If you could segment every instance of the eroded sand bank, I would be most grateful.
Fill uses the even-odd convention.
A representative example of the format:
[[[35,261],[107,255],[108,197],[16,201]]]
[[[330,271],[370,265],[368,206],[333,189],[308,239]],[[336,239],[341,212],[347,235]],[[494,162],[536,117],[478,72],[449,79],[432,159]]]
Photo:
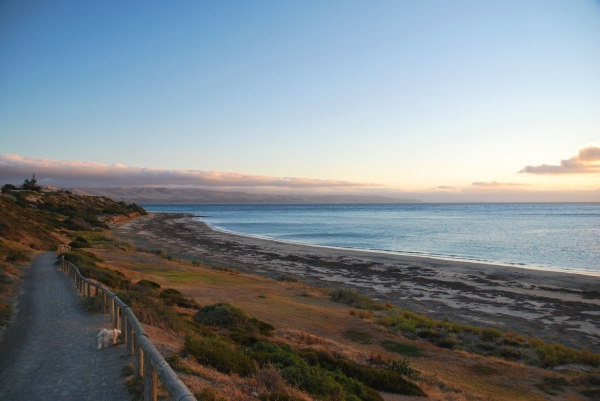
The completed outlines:
[[[527,269],[523,268],[345,249],[320,247],[267,240],[216,231],[189,215],[175,214],[152,214],[127,222],[116,228],[115,234],[141,245],[151,242],[168,247],[174,252],[202,260],[268,275],[286,273],[293,274],[307,284],[332,288],[354,288],[367,295],[438,318],[446,316],[452,320],[485,326],[493,325],[504,329],[537,336],[553,341],[600,352],[600,277]]]

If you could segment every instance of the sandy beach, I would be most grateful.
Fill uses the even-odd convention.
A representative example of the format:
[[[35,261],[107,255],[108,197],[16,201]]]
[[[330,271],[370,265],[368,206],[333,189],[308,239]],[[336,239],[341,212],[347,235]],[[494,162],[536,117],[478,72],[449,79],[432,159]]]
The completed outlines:
[[[118,225],[114,232],[119,237],[140,246],[163,246],[177,256],[191,260],[195,259],[209,264],[226,266],[273,277],[289,273],[307,284],[329,288],[352,288],[366,295],[437,318],[446,317],[455,321],[483,326],[493,326],[539,337],[579,348],[583,347],[600,352],[600,277],[529,269],[524,268],[346,249],[322,247],[274,241],[217,231],[187,214],[153,214]]]

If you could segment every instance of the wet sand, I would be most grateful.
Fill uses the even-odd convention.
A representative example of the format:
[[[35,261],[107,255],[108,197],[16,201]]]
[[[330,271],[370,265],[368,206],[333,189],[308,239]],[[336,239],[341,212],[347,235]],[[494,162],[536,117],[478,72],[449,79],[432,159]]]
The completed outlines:
[[[188,214],[150,214],[119,225],[114,231],[116,235],[141,246],[154,244],[164,246],[176,255],[212,264],[234,267],[245,271],[276,277],[284,273],[293,275],[306,284],[330,288],[352,288],[366,295],[437,318],[447,317],[455,321],[483,326],[493,326],[543,338],[549,341],[600,352],[600,277],[529,269],[524,268],[346,249],[322,247],[274,241],[216,231]]]

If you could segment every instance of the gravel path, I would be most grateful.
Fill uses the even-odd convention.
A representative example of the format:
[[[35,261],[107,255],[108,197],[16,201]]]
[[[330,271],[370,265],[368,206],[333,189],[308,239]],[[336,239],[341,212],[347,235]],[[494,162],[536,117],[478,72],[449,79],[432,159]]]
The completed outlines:
[[[17,400],[95,400],[128,400],[129,396],[120,371],[130,360],[123,345],[118,345],[101,351],[97,351],[97,333],[103,328],[111,328],[107,315],[85,313],[78,305],[79,297],[71,280],[54,264],[56,256],[52,253],[43,253],[34,258],[24,277],[23,292],[18,299],[18,313],[16,322],[7,329],[4,339],[0,346],[0,401]]]

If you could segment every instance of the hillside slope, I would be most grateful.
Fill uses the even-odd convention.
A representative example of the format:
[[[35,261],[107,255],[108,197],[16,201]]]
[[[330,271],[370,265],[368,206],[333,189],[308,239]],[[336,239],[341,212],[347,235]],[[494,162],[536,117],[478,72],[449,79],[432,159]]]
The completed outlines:
[[[108,198],[53,192],[48,193],[28,191],[6,191],[7,193],[0,196],[0,326],[7,323],[11,315],[11,308],[8,296],[13,293],[19,281],[20,269],[37,251],[56,251],[59,245],[69,243],[75,232],[86,231],[103,231],[109,228],[108,224],[146,214],[145,210],[134,204],[128,205],[123,202],[115,202]]]

